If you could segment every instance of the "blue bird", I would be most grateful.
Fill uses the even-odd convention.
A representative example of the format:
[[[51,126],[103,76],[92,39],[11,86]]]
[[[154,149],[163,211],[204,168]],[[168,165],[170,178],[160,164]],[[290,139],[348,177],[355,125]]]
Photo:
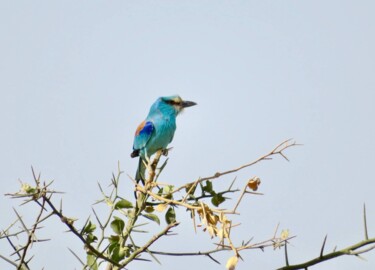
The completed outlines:
[[[151,107],[147,118],[140,124],[136,130],[133,146],[133,151],[130,156],[133,158],[139,156],[139,163],[135,179],[137,182],[142,181],[144,184],[145,178],[145,173],[146,167],[144,163],[147,163],[150,157],[159,150],[166,150],[168,145],[173,139],[176,128],[176,117],[184,108],[196,105],[195,102],[182,100],[181,96],[173,96],[161,97],[157,99]]]

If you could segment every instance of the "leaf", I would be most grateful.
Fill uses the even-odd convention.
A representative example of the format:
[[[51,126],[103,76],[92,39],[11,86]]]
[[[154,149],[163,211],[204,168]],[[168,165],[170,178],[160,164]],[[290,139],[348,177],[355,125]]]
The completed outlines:
[[[223,194],[218,193],[220,194],[216,194],[212,197],[211,201],[213,205],[217,207],[226,200],[222,195]]]
[[[205,191],[209,193],[212,193],[213,191],[213,186],[211,181],[207,181],[205,186],[203,187],[203,191]]]
[[[170,223],[176,222],[176,216],[175,211],[173,207],[170,207],[166,213],[165,218],[165,219],[167,223],[168,224],[172,224]]]
[[[35,193],[36,189],[30,186],[30,185],[26,183],[22,183],[21,187],[21,191],[27,194],[31,194]]]
[[[159,225],[160,225],[160,220],[158,216],[154,214],[150,213],[145,213],[147,214],[143,214],[141,215],[148,219],[155,222]]]
[[[161,212],[162,212],[167,208],[168,204],[159,204],[155,209],[156,211]]]
[[[172,193],[174,189],[174,186],[172,185],[167,185],[169,186],[165,186],[163,192],[163,197],[168,199],[172,199],[173,198],[173,194]]]
[[[114,219],[111,223],[110,225],[112,229],[115,233],[119,235],[122,234],[123,229],[124,231],[125,226],[125,222],[121,219],[117,217],[114,217]]]
[[[98,270],[98,268],[97,261],[95,256],[91,254],[88,254],[87,257],[87,266],[88,266],[90,270]]]
[[[149,205],[150,206],[146,206],[144,211],[148,213],[150,213],[154,212],[154,207]]]
[[[112,243],[108,246],[108,250],[109,254],[112,254],[113,250],[121,245],[120,244],[119,242],[110,242]]]
[[[256,177],[253,178],[249,180],[247,185],[251,190],[256,191],[257,191],[258,188],[261,182],[260,178]]]
[[[120,262],[125,257],[127,248],[123,248],[118,245],[119,246],[117,246],[112,249],[111,258],[113,261]]]
[[[85,227],[83,229],[82,234],[89,234],[95,231],[96,227],[96,225],[92,223],[91,222],[90,220]]]
[[[283,240],[287,239],[289,236],[289,230],[287,229],[285,229],[281,231],[281,236],[279,237]]]
[[[238,257],[236,256],[232,256],[232,257],[228,259],[226,266],[227,269],[229,270],[233,270],[235,269],[238,262]]]
[[[122,199],[115,204],[115,209],[131,208],[133,208],[133,207],[132,203],[124,199]]]
[[[90,233],[90,234],[87,235],[86,240],[86,244],[90,244],[96,241],[97,241],[98,238],[94,235]]]
[[[111,235],[108,239],[111,245],[112,244],[119,242],[120,238],[118,235]]]

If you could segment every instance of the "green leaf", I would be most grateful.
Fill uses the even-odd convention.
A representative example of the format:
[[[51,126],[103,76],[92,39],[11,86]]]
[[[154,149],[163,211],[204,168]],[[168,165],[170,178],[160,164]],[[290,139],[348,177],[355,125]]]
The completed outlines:
[[[108,248],[109,255],[110,254],[112,254],[112,251],[116,248],[120,246],[119,242],[111,242],[111,243]]]
[[[133,207],[132,203],[124,199],[122,199],[115,204],[115,209],[131,208],[133,208]]]
[[[172,186],[168,185],[164,187],[164,193],[167,194],[171,192],[171,187]]]
[[[205,186],[203,187],[203,191],[205,191],[209,193],[212,193],[213,191],[213,186],[211,181],[207,181]]]
[[[82,234],[89,234],[95,231],[96,227],[96,225],[92,223],[91,222],[90,220],[85,227],[84,226]]]
[[[90,244],[96,241],[97,241],[98,238],[94,235],[91,233],[89,234],[87,234],[86,240],[86,244]]]
[[[163,192],[163,197],[168,199],[172,199],[173,197],[172,193],[174,189],[174,186],[172,185],[167,185],[169,186],[165,186],[163,191],[164,193]]]
[[[111,258],[113,261],[120,262],[123,258],[124,260],[124,258],[126,254],[126,250],[125,248],[121,248],[119,245],[117,246],[112,249]]]
[[[148,213],[150,213],[154,212],[154,207],[150,205],[148,206],[146,206],[144,211]]]
[[[120,238],[118,235],[111,235],[108,239],[110,243],[110,244],[114,244],[118,242],[119,242]]]
[[[216,194],[212,197],[211,201],[213,205],[217,207],[222,203],[226,200],[225,199],[222,195],[223,194],[218,193],[220,194]]]
[[[88,254],[87,257],[87,266],[88,266],[90,270],[98,270],[97,259],[94,255],[90,254]]]
[[[121,219],[115,216],[113,221],[112,221],[110,225],[112,229],[115,233],[119,235],[122,234],[123,229],[124,231],[125,226],[125,222]]]
[[[172,224],[170,223],[176,222],[176,216],[175,211],[173,207],[170,207],[167,211],[165,215],[165,219],[167,223],[168,224]]]
[[[148,219],[155,222],[159,225],[160,225],[160,220],[158,216],[154,214],[150,213],[146,213],[141,215]]]

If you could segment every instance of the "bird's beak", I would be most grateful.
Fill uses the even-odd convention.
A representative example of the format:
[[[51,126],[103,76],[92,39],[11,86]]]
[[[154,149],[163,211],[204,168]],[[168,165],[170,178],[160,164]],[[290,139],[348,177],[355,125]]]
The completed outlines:
[[[182,104],[181,104],[183,108],[190,107],[198,104],[192,101],[182,101]]]

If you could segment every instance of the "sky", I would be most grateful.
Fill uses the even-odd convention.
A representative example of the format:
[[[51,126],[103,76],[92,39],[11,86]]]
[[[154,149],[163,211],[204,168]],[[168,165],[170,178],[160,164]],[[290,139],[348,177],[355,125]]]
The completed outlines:
[[[258,164],[215,182],[213,187],[226,188],[236,176],[236,187],[240,188],[253,176],[260,176],[262,196],[246,196],[238,210],[242,215],[232,217],[234,221],[242,224],[235,231],[234,241],[238,244],[254,236],[254,241],[262,241],[271,237],[277,224],[295,236],[288,249],[290,263],[300,263],[318,256],[323,239],[328,234],[326,250],[341,249],[364,239],[362,210],[365,202],[370,237],[375,234],[375,206],[373,164],[375,149],[375,75],[375,22],[373,1],[192,1],[2,1],[0,5],[0,120],[2,127],[0,134],[0,194],[0,228],[4,228],[16,219],[13,207],[28,221],[34,220],[36,207],[31,205],[20,206],[21,201],[12,200],[2,194],[19,191],[19,180],[32,183],[31,165],[47,181],[54,180],[53,188],[66,193],[55,197],[56,204],[62,198],[64,214],[78,218],[77,224],[82,224],[91,214],[92,204],[101,197],[97,182],[106,188],[119,162],[124,174],[121,179],[122,195],[132,198],[133,186],[126,174],[134,175],[138,161],[130,158],[135,128],[146,116],[151,105],[158,97],[177,94],[183,98],[199,103],[179,116],[168,164],[160,181],[179,185],[245,164],[268,152],[279,143],[290,138],[304,145],[285,151],[291,162],[278,158]],[[84,258],[85,254],[81,243],[55,218],[47,222],[39,237],[53,240],[35,245],[30,250],[35,256],[31,263],[32,269],[80,269],[80,264],[69,251],[68,247]],[[159,250],[202,251],[215,247],[206,233],[195,233],[187,213],[180,209],[176,218],[184,223],[174,230],[179,236],[163,239],[158,246]],[[133,264],[136,269],[194,269],[223,269],[230,252],[214,256],[222,265],[218,266],[207,258],[189,257],[181,258],[159,257],[162,264],[139,262]],[[243,251],[237,269],[274,269],[285,265],[283,250]],[[350,257],[342,257],[316,266],[311,269],[375,269],[375,251],[363,255],[366,260]],[[5,241],[1,241],[0,254],[6,256],[11,252]],[[12,269],[6,262],[0,261],[0,269]],[[228,202],[225,207],[233,207],[233,202]]]

